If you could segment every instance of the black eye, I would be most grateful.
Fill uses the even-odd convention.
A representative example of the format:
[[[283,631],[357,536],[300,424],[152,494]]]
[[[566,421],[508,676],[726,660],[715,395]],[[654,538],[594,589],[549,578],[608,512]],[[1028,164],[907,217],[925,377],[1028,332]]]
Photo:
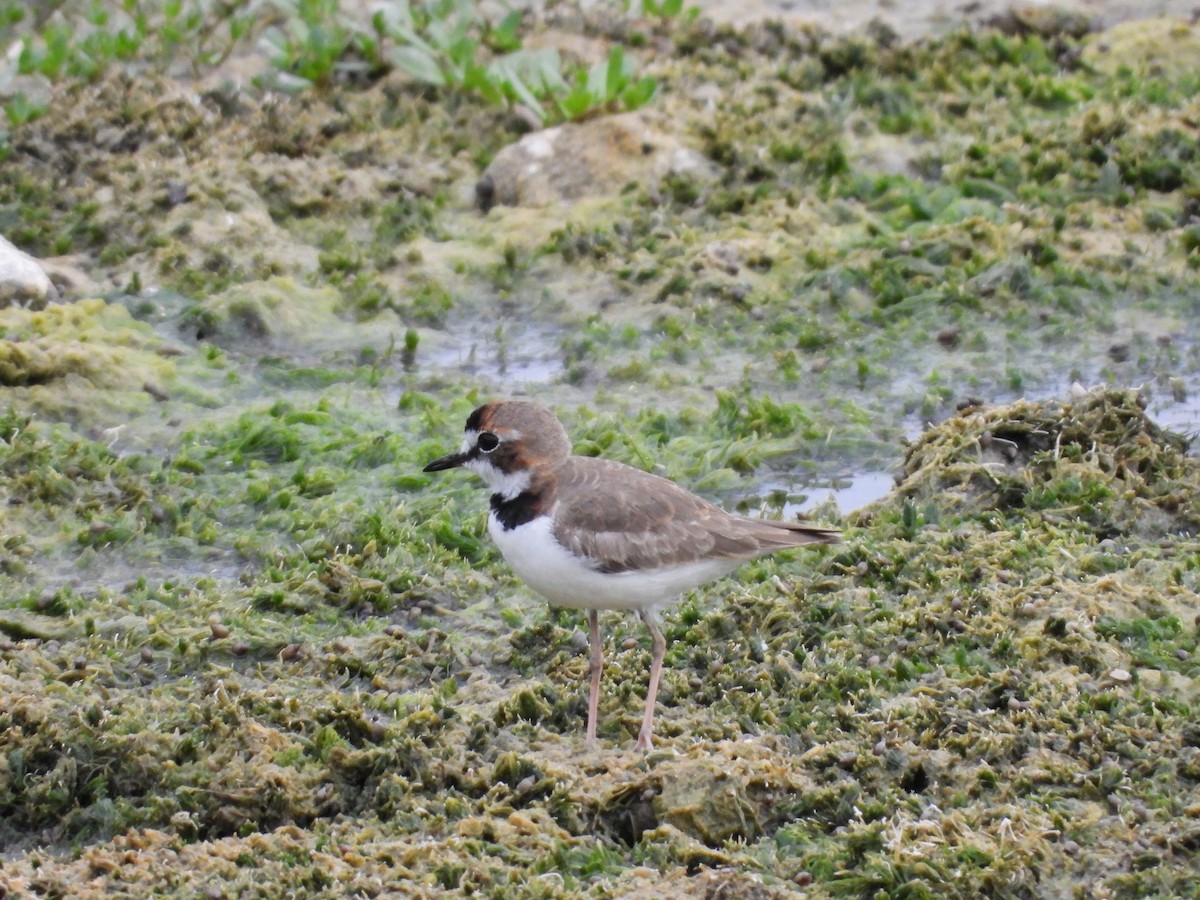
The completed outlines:
[[[495,450],[500,442],[499,438],[494,434],[489,432],[482,432],[477,439],[477,445],[482,452],[489,453]]]

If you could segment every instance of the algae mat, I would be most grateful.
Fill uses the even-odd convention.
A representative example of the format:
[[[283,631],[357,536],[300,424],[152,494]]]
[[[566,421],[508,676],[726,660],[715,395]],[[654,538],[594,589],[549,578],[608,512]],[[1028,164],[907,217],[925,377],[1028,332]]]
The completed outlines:
[[[556,7],[524,24],[529,36],[586,54],[621,42],[661,87],[643,121],[700,154],[717,177],[683,173],[537,209],[473,209],[475,179],[526,122],[473,96],[347,65],[345,79],[293,96],[136,70],[56,84],[45,117],[10,124],[0,174],[0,222],[22,246],[56,261],[79,288],[47,310],[0,309],[0,886],[11,896],[458,895],[535,896],[1195,896],[1200,835],[1200,736],[1196,724],[1197,461],[1189,442],[1200,375],[1196,28],[1187,21],[1148,20],[1098,34],[981,29],[905,45],[884,30],[840,39],[769,24],[731,27]],[[580,615],[550,610],[515,581],[486,538],[479,489],[465,478],[431,481],[419,468],[454,444],[471,407],[497,393],[533,394],[560,412],[578,448],[663,473],[726,505],[773,515],[811,500],[812,484],[868,470],[895,472],[896,489],[860,511],[815,504],[816,519],[845,528],[846,544],[750,564],[671,612],[656,752],[632,755],[649,650],[638,622],[608,617],[600,750],[583,749],[587,644]]]

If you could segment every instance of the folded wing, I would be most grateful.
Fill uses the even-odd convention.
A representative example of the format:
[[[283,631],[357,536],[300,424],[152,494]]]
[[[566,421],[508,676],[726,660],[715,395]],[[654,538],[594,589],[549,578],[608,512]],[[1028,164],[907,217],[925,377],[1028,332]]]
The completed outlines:
[[[839,539],[837,530],[732,515],[660,477],[608,460],[572,456],[559,471],[560,498],[580,498],[560,501],[555,513],[554,537],[567,549],[595,560],[598,570],[608,573],[682,565],[705,558],[717,557],[738,561],[809,543],[836,543]]]

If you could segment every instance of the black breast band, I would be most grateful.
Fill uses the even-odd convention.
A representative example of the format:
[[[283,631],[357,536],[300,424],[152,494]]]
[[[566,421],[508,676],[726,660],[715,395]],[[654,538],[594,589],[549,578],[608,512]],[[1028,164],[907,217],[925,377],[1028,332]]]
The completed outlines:
[[[500,494],[492,494],[490,501],[490,508],[504,529],[508,531],[527,523],[531,521],[542,513],[542,498],[537,494],[526,490],[512,499],[506,499]]]

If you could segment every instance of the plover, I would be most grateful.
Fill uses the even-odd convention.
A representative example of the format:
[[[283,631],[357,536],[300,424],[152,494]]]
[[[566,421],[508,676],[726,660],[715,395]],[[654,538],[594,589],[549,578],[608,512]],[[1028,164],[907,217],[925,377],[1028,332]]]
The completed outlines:
[[[635,749],[650,750],[657,693],[666,643],[659,626],[660,609],[685,592],[727,574],[746,561],[773,552],[810,543],[837,543],[837,530],[730,514],[666,479],[612,460],[575,456],[565,428],[550,411],[532,402],[511,400],[486,403],[468,417],[461,449],[428,463],[425,473],[462,466],[481,477],[492,490],[487,530],[518,577],[554,605],[587,610],[590,635],[590,685],[587,726],[587,743],[595,744],[602,655],[597,610],[636,610],[652,636],[652,656],[645,710]]]

